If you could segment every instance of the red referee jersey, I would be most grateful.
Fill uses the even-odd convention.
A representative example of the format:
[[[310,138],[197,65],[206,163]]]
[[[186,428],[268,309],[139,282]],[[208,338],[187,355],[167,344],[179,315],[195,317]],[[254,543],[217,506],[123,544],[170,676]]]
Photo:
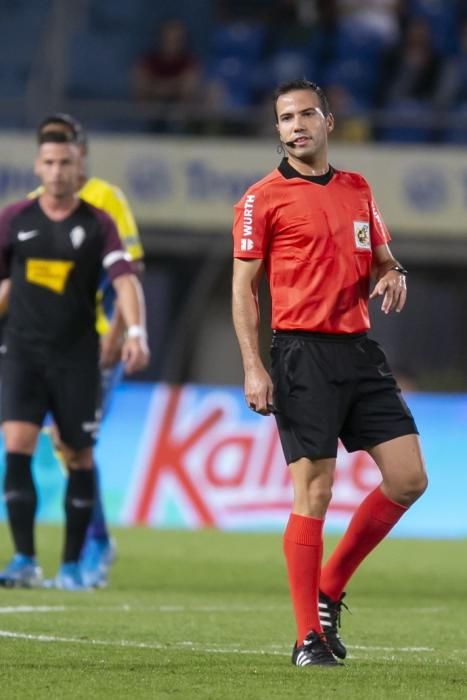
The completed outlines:
[[[389,242],[390,236],[374,201],[368,184],[360,174],[331,169],[325,176],[313,177],[302,176],[284,159],[278,169],[250,187],[234,208],[234,258],[264,259],[272,300],[272,328],[284,330],[301,330],[328,333],[355,333],[369,329],[368,300],[373,248]]]

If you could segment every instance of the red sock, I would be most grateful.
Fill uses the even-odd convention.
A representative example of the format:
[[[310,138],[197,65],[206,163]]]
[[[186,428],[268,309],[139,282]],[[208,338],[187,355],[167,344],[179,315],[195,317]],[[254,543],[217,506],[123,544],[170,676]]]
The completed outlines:
[[[342,538],[322,569],[320,584],[320,590],[332,600],[337,601],[340,597],[346,584],[356,569],[363,560],[387,534],[405,512],[407,508],[387,498],[378,487],[365,498],[355,512]]]
[[[291,513],[283,536],[283,549],[286,561],[290,593],[293,605],[297,630],[297,641],[300,645],[308,633],[312,630],[318,633],[322,632],[318,612],[319,579],[323,547],[322,538],[323,520]]]

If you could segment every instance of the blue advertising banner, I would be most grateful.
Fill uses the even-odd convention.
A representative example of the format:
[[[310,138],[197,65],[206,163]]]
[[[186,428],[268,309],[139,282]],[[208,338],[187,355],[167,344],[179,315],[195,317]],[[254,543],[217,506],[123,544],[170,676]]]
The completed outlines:
[[[213,527],[242,530],[282,530],[290,511],[291,487],[273,417],[264,418],[247,410],[240,387],[210,387],[194,385],[171,387],[163,385],[124,383],[117,389],[102,429],[96,453],[101,472],[109,521],[115,525],[144,524],[161,528],[186,528]],[[427,492],[409,511],[393,530],[393,536],[439,538],[467,537],[467,516],[466,512],[467,474],[465,455],[467,444],[467,395],[409,394],[406,398],[417,420],[430,483]],[[365,452],[349,454],[340,446],[332,501],[326,522],[326,532],[341,532],[363,497],[380,482],[379,471]],[[47,435],[42,434],[34,460],[34,473],[40,500],[38,518],[45,522],[61,522],[64,482],[63,474]],[[0,478],[3,479],[3,450],[1,446]],[[0,503],[0,519],[5,519],[5,508]]]

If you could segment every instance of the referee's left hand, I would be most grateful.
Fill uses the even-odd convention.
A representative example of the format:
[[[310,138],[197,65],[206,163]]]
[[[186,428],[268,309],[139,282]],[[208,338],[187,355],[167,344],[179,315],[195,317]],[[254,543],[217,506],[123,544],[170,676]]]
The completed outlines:
[[[143,337],[137,337],[135,338],[127,338],[123,345],[121,358],[124,365],[126,374],[131,374],[135,372],[143,370],[148,365],[150,355],[146,339]]]
[[[380,309],[387,315],[392,311],[401,312],[405,304],[407,295],[406,280],[404,275],[394,270],[390,270],[377,282],[369,298],[373,299],[379,296],[383,296],[383,301]]]

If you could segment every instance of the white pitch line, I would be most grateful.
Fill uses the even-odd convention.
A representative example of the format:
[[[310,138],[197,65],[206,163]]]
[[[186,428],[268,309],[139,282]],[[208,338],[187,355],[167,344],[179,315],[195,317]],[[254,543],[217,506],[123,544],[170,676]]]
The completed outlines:
[[[348,645],[349,649],[357,650],[370,651],[398,652],[412,653],[429,652],[433,652],[437,651],[433,648],[427,647],[405,647],[395,648],[393,647],[375,646]]]
[[[245,649],[216,647],[215,644],[205,647],[189,641],[179,642],[169,644],[155,643],[136,642],[128,640],[107,640],[85,639],[70,637],[62,637],[50,635],[37,635],[26,633],[19,633],[6,630],[0,630],[0,638],[19,639],[29,641],[76,644],[96,646],[106,646],[130,648],[157,650],[183,649],[208,653],[242,654],[255,655],[287,655],[291,652],[282,652],[271,650],[255,650]]]
[[[407,607],[395,608],[391,607],[391,612],[395,613],[424,614],[435,614],[444,613],[448,611],[448,607],[444,606],[442,607]],[[355,607],[351,606],[351,612],[368,614],[369,613],[374,613],[375,608],[363,607]]]
[[[212,643],[204,645],[190,641],[177,642],[166,644],[156,642],[150,643],[127,640],[110,640],[88,639],[41,634],[34,634],[0,630],[0,638],[33,641],[44,643],[55,643],[74,644],[94,646],[104,646],[165,651],[176,649],[204,653],[226,654],[290,656],[290,646],[280,648],[279,645],[272,645],[261,650],[255,649],[242,649],[236,644],[229,646]],[[435,649],[422,647],[403,647],[399,648],[383,647],[349,646],[354,650],[375,652],[376,651],[395,654],[435,652]],[[382,656],[377,658],[389,660],[393,660],[395,657]],[[451,650],[451,653],[462,653],[466,650]],[[440,664],[440,659],[435,661]],[[355,658],[352,654],[349,658]]]
[[[150,606],[144,606],[132,605],[124,603],[120,605],[97,606],[8,606],[0,607],[0,614],[7,614],[17,612],[43,612],[84,611],[92,608],[93,611],[110,612],[118,611],[135,613],[142,612],[180,613],[189,612],[212,613],[249,612],[280,612],[291,609],[289,605],[252,606],[240,604],[224,605],[194,605],[190,606],[170,604]],[[416,614],[436,614],[445,612],[449,609],[445,607],[435,607],[431,608],[410,608],[392,609],[392,612],[410,612]],[[370,608],[352,608],[352,612],[359,613],[375,612]]]
[[[0,607],[0,614],[7,614],[45,612],[64,612],[67,608],[64,606],[9,606],[5,607]]]
[[[243,612],[247,613],[256,612],[272,612],[289,610],[289,605],[277,606],[214,605],[185,606],[181,605],[139,606],[134,606],[127,604],[112,606],[13,606],[8,606],[0,607],[0,614],[44,612],[61,612],[65,611],[76,612],[82,612],[88,610],[104,612],[130,612],[135,613],[142,612],[179,613],[192,612],[209,613],[220,612],[218,613]]]

